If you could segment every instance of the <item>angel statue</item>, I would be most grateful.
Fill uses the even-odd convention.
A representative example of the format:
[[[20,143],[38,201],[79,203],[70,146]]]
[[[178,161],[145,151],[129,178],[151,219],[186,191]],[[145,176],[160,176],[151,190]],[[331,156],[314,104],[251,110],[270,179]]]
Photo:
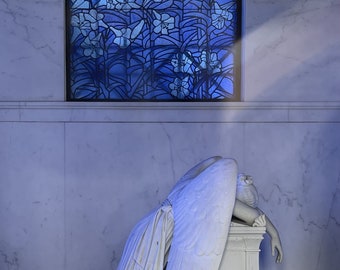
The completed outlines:
[[[251,226],[261,225],[266,227],[266,231],[271,238],[272,255],[276,257],[276,262],[282,262],[283,254],[279,235],[276,229],[269,219],[257,207],[258,196],[250,176],[242,174],[238,175],[237,163],[234,159],[224,158],[215,156],[201,162],[188,171],[176,184],[162,205],[145,217],[134,227],[128,239],[117,270],[218,270],[221,262],[228,235],[230,224],[233,217],[238,219]]]

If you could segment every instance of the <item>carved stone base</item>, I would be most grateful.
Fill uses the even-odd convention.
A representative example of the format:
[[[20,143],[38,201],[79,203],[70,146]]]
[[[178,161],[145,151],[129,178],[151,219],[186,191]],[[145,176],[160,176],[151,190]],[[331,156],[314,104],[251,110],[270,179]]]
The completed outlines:
[[[263,227],[252,227],[238,223],[232,222],[229,233],[228,239],[219,270],[259,270],[259,254],[260,250],[259,247],[266,229]]]

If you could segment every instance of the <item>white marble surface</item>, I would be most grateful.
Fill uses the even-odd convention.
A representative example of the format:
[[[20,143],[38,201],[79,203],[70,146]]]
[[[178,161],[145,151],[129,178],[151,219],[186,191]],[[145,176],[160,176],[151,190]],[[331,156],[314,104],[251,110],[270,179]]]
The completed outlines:
[[[243,142],[237,140],[237,134],[243,130],[242,126],[230,124],[223,127],[212,124],[123,124],[66,124],[66,131],[66,209],[67,269],[91,269],[95,267],[102,269],[109,269],[110,263],[115,270],[129,232],[138,220],[163,201],[174,184],[176,179],[193,165],[190,161],[193,154],[198,156],[213,155],[221,152],[220,143],[228,146],[228,154],[239,156],[237,146]],[[78,245],[93,247],[84,249]],[[223,138],[225,134],[229,134],[227,138]],[[208,138],[214,138],[209,143]],[[95,260],[89,258],[98,258]]]
[[[225,103],[197,102],[192,103],[154,102],[139,103],[129,102],[125,103],[95,102],[0,102],[0,122],[6,122],[10,121],[17,122],[54,122],[77,123],[99,122],[100,123],[246,123],[250,122],[273,123],[315,123],[317,122],[340,123],[340,102],[329,101],[327,102],[229,102]]]
[[[63,124],[0,123],[0,243],[0,269],[12,270],[21,269],[33,270],[58,269],[63,269],[64,263],[64,171]]]
[[[220,265],[219,270],[227,270],[231,269],[236,270],[259,270],[259,260],[260,250],[259,248],[264,235],[266,231],[266,227],[252,227],[238,223],[231,222],[231,225],[226,246],[224,252],[222,260]]]
[[[246,23],[245,27],[244,50],[244,101],[315,101],[340,100],[340,92],[338,88],[340,78],[337,74],[340,69],[340,36],[336,34],[340,31],[340,17],[336,14],[340,14],[340,0],[327,0],[323,1],[313,0],[305,0],[293,1],[289,0],[267,1],[250,0],[246,1],[245,16]]]
[[[283,267],[272,265],[270,256],[263,256],[263,269],[336,269],[339,263],[340,215],[339,193],[340,189],[340,172],[339,125],[329,124],[272,124],[268,125],[258,124],[250,124],[245,127],[247,153],[244,165],[253,175],[260,194],[260,208],[267,212],[269,216],[274,216],[273,221],[277,226],[284,238],[283,243],[286,255]],[[265,254],[269,255],[268,243],[263,243]]]
[[[107,103],[87,105],[83,103],[71,104],[64,102],[64,35],[63,0],[36,1],[12,0],[0,0],[0,37],[0,46],[0,269],[51,270],[66,270],[115,269],[127,235],[136,221],[164,198],[178,177],[199,160],[215,154],[237,158],[241,170],[253,175],[260,194],[260,208],[264,209],[281,232],[285,256],[283,264],[277,266],[270,254],[268,238],[263,241],[260,262],[261,270],[310,270],[337,269],[339,264],[340,180],[339,162],[340,106],[339,75],[340,54],[339,17],[340,1],[257,1],[246,1],[244,52],[244,98],[247,102],[213,107],[188,104],[189,110],[173,105],[169,107],[158,104],[154,111],[149,104],[120,106]]]
[[[1,83],[0,100],[23,100],[27,101],[44,100],[48,101],[55,100],[64,100],[64,0],[47,0],[43,1],[29,0],[0,0],[0,34],[1,38],[0,47],[0,79]]]
[[[1,171],[0,238],[1,247],[0,266],[12,269],[76,269],[115,269],[126,238],[133,224],[162,201],[178,177],[199,160],[215,154],[235,157],[239,162],[240,170],[253,175],[260,194],[260,208],[266,212],[281,233],[285,257],[283,265],[276,265],[270,254],[268,239],[263,242],[260,260],[261,269],[334,269],[338,264],[337,248],[339,244],[339,178],[340,154],[338,140],[340,124],[334,123],[195,123],[57,123],[1,122]]]
[[[338,89],[340,78],[336,73],[340,68],[340,36],[335,34],[339,32],[340,24],[340,0],[330,0],[266,1],[250,0],[244,2],[244,10],[243,63],[243,100],[251,101],[340,101],[340,93]],[[63,101],[65,96],[64,90],[64,57],[65,51],[64,30],[64,0],[47,0],[43,1],[27,0],[0,0],[0,35],[5,38],[0,41],[0,80],[2,84],[0,95],[0,100],[17,101]]]

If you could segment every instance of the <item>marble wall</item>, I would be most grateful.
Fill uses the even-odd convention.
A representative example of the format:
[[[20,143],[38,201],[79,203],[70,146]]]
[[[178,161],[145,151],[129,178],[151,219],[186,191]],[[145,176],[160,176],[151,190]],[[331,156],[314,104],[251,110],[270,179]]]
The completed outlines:
[[[260,269],[267,270],[312,270],[336,269],[340,263],[340,206],[339,202],[340,188],[340,98],[339,83],[340,49],[339,22],[340,1],[285,1],[245,0],[244,59],[243,102],[223,104],[162,104],[64,103],[64,2],[59,0],[34,1],[30,0],[0,0],[0,33],[1,37],[0,47],[0,269],[51,270],[98,270],[115,269],[130,230],[139,218],[161,203],[177,179],[196,162],[212,155],[230,156],[237,159],[241,170],[253,175],[260,194],[260,206],[270,217],[281,233],[285,256],[283,264],[276,265],[271,255],[268,236],[261,247]]]
[[[269,0],[245,1],[246,36],[243,40],[245,45],[244,59],[245,63],[244,100],[249,101],[340,101],[340,92],[338,88],[340,78],[336,72],[340,67],[339,57],[340,53],[339,38],[336,34],[339,30],[340,20],[338,15],[340,8],[340,0],[319,1],[315,0],[300,0],[296,1],[288,0],[273,1]]]

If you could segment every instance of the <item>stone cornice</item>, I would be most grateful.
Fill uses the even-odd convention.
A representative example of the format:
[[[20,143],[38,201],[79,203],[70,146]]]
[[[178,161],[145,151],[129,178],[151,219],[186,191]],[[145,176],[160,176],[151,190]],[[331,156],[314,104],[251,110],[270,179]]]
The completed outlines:
[[[5,101],[0,103],[0,122],[7,122],[17,121],[24,122],[103,122],[158,123],[211,123],[255,123],[260,122],[269,123],[286,122],[290,123],[303,122],[331,122],[340,123],[340,102],[228,102],[187,102],[183,103],[175,102],[64,102],[15,102]]]

